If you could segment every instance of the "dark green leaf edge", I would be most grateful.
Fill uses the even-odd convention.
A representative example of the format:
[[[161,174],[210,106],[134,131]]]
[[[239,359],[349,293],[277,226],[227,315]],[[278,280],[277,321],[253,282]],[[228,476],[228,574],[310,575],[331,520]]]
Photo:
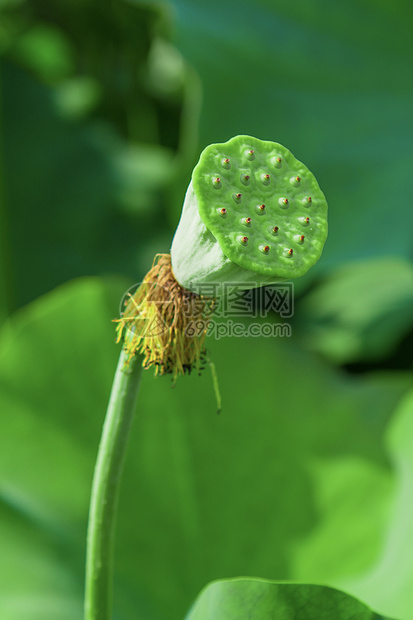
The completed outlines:
[[[339,590],[323,585],[275,582],[262,579],[241,577],[211,582],[202,590],[189,612],[185,620],[340,620],[392,620],[372,611],[367,605],[357,599]]]

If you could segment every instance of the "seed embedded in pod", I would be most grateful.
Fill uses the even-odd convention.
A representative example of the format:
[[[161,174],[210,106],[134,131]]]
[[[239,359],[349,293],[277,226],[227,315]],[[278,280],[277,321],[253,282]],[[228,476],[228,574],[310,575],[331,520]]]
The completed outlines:
[[[265,213],[266,208],[265,204],[261,204],[256,206],[256,212],[260,215],[264,215]]]
[[[287,257],[292,257],[293,255],[293,249],[291,248],[289,249],[285,249],[285,253]]]
[[[259,247],[260,251],[265,254],[268,254],[270,249],[271,248],[267,245],[261,244]]]
[[[261,176],[261,180],[264,185],[269,185],[270,181],[270,175],[268,174],[262,174]]]
[[[303,198],[301,202],[302,202],[303,205],[308,207],[309,206],[312,204],[312,200],[311,196],[306,196],[308,197]]]
[[[282,166],[282,158],[279,156],[277,156],[272,158],[271,162],[274,166],[276,168],[281,168]]]
[[[221,164],[223,168],[228,169],[230,169],[231,166],[229,158],[225,158],[221,160]]]
[[[227,215],[227,209],[225,208],[221,208],[220,210],[219,208],[219,213],[222,217],[226,217]]]
[[[242,246],[246,246],[248,243],[248,238],[247,236],[243,236],[239,235],[241,236],[237,236],[237,240]]]
[[[220,189],[222,186],[221,178],[219,177],[215,177],[212,182],[215,189]]]
[[[249,150],[245,151],[245,157],[249,160],[251,161],[255,159],[255,153],[253,149],[247,149]]]
[[[289,207],[289,202],[288,198],[284,197],[282,197],[278,199],[278,203],[281,208],[285,209]]]
[[[271,232],[273,235],[277,235],[279,230],[279,227],[277,226],[275,226],[271,228]]]
[[[295,187],[299,187],[301,183],[301,179],[299,176],[295,176],[290,178],[290,184]]]
[[[308,226],[310,223],[310,218],[308,217],[301,217],[297,220],[304,226]]]
[[[304,242],[305,236],[303,235],[295,235],[294,238],[295,242],[299,244],[303,244]]]
[[[246,174],[242,174],[240,178],[241,183],[243,183],[245,185],[249,185],[250,183],[250,176]]]
[[[243,218],[241,221],[242,224],[246,226],[250,226],[251,224],[251,217],[246,217],[248,218]]]
[[[235,194],[235,192],[232,196],[234,200],[237,204],[240,204],[242,200],[242,194],[240,193]]]

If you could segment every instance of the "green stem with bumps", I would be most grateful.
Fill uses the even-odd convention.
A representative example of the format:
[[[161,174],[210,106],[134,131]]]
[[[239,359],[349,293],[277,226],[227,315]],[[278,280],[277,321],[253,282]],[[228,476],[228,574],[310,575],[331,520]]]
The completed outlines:
[[[85,620],[112,620],[113,567],[115,524],[120,483],[125,455],[136,403],[142,367],[140,358],[135,358],[129,366],[127,373],[122,370],[125,365],[125,355],[122,350],[114,379],[96,462],[91,497],[87,541],[85,602]]]

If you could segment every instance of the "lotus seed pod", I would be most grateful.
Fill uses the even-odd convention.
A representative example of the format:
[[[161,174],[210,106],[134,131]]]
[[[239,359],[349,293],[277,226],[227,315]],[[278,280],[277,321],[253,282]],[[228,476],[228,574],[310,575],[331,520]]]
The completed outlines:
[[[221,286],[224,282],[238,283],[241,288],[250,288],[297,278],[305,274],[320,258],[327,235],[327,202],[313,174],[282,145],[243,135],[223,143],[210,145],[202,152],[187,191],[182,214],[171,248],[172,268],[176,279],[183,287],[196,292],[202,292],[202,285],[214,283]]]

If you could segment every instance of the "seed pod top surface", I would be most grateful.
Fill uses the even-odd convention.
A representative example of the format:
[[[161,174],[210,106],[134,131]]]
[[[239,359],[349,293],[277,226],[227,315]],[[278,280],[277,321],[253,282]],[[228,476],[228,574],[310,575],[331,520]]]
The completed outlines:
[[[197,200],[201,219],[217,240],[224,254],[237,265],[260,274],[288,279],[301,276],[319,259],[327,236],[327,205],[326,200],[313,174],[282,145],[243,135],[233,138],[225,143],[209,145],[202,153],[199,161],[193,172],[192,183]]]

